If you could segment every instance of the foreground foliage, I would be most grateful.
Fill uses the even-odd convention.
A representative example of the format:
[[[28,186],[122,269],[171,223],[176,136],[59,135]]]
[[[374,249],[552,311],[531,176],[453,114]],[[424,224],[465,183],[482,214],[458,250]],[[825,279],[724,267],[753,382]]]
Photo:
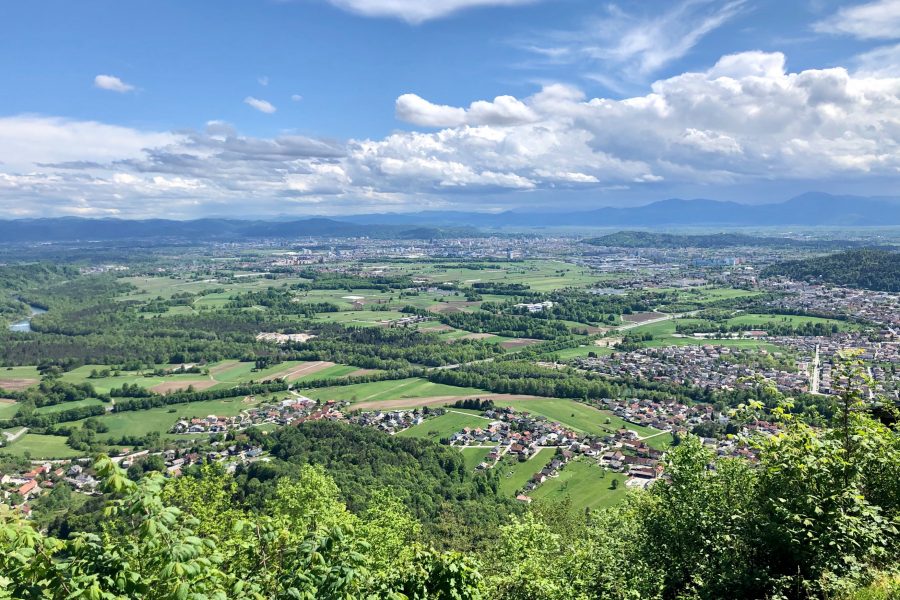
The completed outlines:
[[[374,432],[354,436],[352,429],[328,424],[284,430],[272,437],[271,449],[285,467],[265,482],[248,472],[232,477],[209,464],[190,476],[168,480],[152,471],[134,483],[106,457],[97,462],[108,495],[100,528],[51,538],[13,514],[0,513],[0,598],[386,598],[527,600],[780,598],[897,598],[900,555],[900,439],[895,430],[870,417],[857,391],[845,393],[832,427],[821,430],[791,419],[790,406],[775,411],[784,421],[782,433],[757,441],[758,462],[718,457],[690,435],[667,454],[667,478],[612,509],[578,514],[565,505],[538,505],[522,514],[507,513],[486,544],[471,545],[469,553],[433,550],[435,539],[451,533],[433,524],[456,525],[458,537],[482,535],[477,519],[466,520],[445,507],[502,507],[470,501],[488,492],[466,478],[444,448],[400,440]],[[742,412],[748,419],[759,406],[751,405]]]

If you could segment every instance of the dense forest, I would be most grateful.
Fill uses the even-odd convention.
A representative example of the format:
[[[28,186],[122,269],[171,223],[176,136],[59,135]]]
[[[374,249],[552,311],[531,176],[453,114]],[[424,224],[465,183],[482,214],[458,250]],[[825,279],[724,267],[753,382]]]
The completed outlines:
[[[756,598],[865,600],[894,598],[900,590],[900,435],[860,410],[859,394],[848,394],[832,427],[814,428],[786,418],[782,435],[753,439],[759,461],[716,457],[693,436],[687,435],[666,455],[666,477],[645,491],[631,491],[622,505],[575,514],[562,505],[513,506],[497,497],[489,477],[467,475],[455,450],[422,440],[401,440],[377,432],[324,423],[282,430],[263,441],[277,459],[228,475],[212,465],[198,467],[179,478],[164,478],[147,458],[149,468],[126,473],[102,456],[95,465],[105,492],[42,533],[16,513],[0,512],[0,597],[30,599],[86,597],[107,598],[337,599],[364,598],[475,600],[695,599]],[[737,419],[756,419],[752,405],[738,412]],[[65,503],[66,494],[54,492],[54,503]]]
[[[760,273],[764,277],[783,276],[798,280],[891,292],[900,292],[900,252],[880,249],[857,249],[820,257],[782,262],[766,268]]]

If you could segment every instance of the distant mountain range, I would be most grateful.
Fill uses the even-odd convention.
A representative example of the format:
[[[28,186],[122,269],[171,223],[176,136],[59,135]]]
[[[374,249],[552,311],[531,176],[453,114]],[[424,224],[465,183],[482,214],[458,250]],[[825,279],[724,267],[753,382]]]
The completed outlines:
[[[900,198],[841,196],[814,192],[798,196],[784,202],[754,205],[703,199],[669,199],[635,207],[607,207],[586,211],[543,213],[531,213],[510,211],[501,213],[429,212],[410,214],[382,214],[350,216],[342,219],[358,223],[405,224],[426,222],[433,225],[451,224],[484,227],[539,227],[543,226],[636,227],[698,226],[702,227],[781,226],[881,226],[900,225]]]
[[[619,232],[583,240],[585,244],[602,247],[671,249],[692,247],[697,248],[722,249],[741,246],[750,247],[774,247],[819,249],[823,250],[866,245],[866,243],[844,240],[798,239],[791,237],[755,236],[737,233],[694,234],[690,235],[640,231],[619,231]]]
[[[583,227],[741,227],[794,226],[900,226],[900,200],[893,198],[838,196],[822,193],[808,193],[781,203],[750,205],[731,202],[700,199],[690,200],[670,199],[636,207],[608,207],[585,211],[541,213],[507,211],[502,213],[445,212],[395,213],[345,216],[337,219],[323,218],[272,221],[207,218],[188,221],[63,218],[0,220],[0,242],[87,241],[104,241],[130,239],[188,240],[199,241],[308,237],[363,237],[409,239],[424,239],[479,234],[477,228],[578,226]]]

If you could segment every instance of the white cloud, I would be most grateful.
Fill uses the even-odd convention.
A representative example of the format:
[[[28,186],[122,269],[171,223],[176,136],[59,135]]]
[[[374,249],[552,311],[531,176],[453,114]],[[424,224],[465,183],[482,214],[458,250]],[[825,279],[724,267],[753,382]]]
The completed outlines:
[[[863,39],[900,39],[900,0],[877,0],[872,2],[843,7],[831,16],[814,24],[813,28],[819,32],[824,33],[848,35]]]
[[[398,119],[417,125],[431,127],[449,127],[461,125],[465,122],[466,110],[459,108],[434,104],[414,94],[404,94],[397,98],[395,105],[395,111]]]
[[[617,92],[622,89],[621,81],[641,82],[673,62],[685,56],[707,35],[739,16],[746,6],[746,0],[730,0],[722,2],[711,0],[680,0],[661,13],[632,14],[613,4],[606,5],[601,15],[591,20],[580,30],[557,32],[551,34],[537,44],[532,39],[522,45],[523,49],[538,55],[548,66],[579,63],[585,67],[586,76]]]
[[[856,72],[858,76],[881,77],[900,77],[900,44],[892,45],[882,46],[856,56],[853,61],[856,67]]]
[[[532,122],[538,119],[537,115],[521,101],[511,96],[500,96],[491,101],[475,101],[466,109],[434,104],[414,94],[404,94],[397,99],[395,109],[397,118],[416,125],[430,127],[452,127],[465,124],[474,125],[509,125]]]
[[[94,79],[94,86],[100,89],[121,93],[125,93],[135,90],[134,86],[126,83],[117,77],[109,75],[99,74]]]
[[[526,98],[504,96],[459,107],[435,104],[412,94],[397,98],[398,116],[436,131],[399,131],[385,137],[337,143],[295,135],[266,138],[243,137],[229,124],[211,120],[202,131],[173,133],[145,131],[97,123],[27,115],[0,119],[0,210],[21,215],[25,206],[30,214],[106,214],[116,210],[123,216],[245,213],[251,205],[257,214],[280,214],[308,207],[331,213],[442,206],[489,208],[484,198],[508,198],[503,202],[527,204],[529,198],[546,198],[549,190],[581,190],[584,194],[652,186],[757,185],[766,182],[809,182],[817,188],[833,182],[900,181],[900,77],[835,68],[788,72],[781,53],[749,52],[722,57],[712,68],[655,81],[644,94],[621,99],[588,98],[576,87],[552,83]]]
[[[269,85],[269,77],[267,76],[259,76],[257,80],[259,84],[259,85],[264,86],[264,87]]]
[[[291,100],[294,102],[299,102],[303,100],[303,96],[299,94],[295,94],[291,95]]]
[[[418,24],[428,20],[444,17],[461,10],[471,8],[487,6],[509,6],[529,4],[538,0],[328,0],[335,6],[364,16],[397,18],[413,24]]]
[[[81,169],[89,167],[93,163],[103,163],[115,160],[136,158],[143,155],[144,149],[171,145],[182,139],[180,135],[167,132],[140,131],[134,129],[91,121],[77,121],[68,119],[30,115],[0,117],[0,139],[4,140],[0,147],[0,169],[33,169],[38,163],[45,164],[71,163],[72,167]]]
[[[244,99],[244,103],[259,111],[268,114],[276,113],[276,107],[266,100],[259,99],[249,96]]]

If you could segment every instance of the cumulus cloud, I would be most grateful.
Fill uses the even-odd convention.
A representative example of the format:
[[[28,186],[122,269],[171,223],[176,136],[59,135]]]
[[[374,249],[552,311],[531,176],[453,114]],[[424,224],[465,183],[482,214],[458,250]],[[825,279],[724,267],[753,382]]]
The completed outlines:
[[[180,135],[167,132],[141,131],[130,128],[90,121],[82,121],[53,117],[23,115],[8,117],[0,117],[0,139],[4,140],[0,148],[0,166],[3,170],[14,169],[32,169],[38,163],[49,163],[66,165],[70,168],[82,169],[119,159],[136,158],[143,155],[145,149],[170,145],[181,139]]]
[[[466,116],[465,109],[431,103],[415,94],[404,94],[397,98],[395,105],[395,112],[398,119],[417,125],[431,127],[449,127],[461,125],[465,122]]]
[[[338,7],[364,16],[397,18],[412,24],[419,24],[425,21],[443,17],[464,9],[487,6],[509,6],[529,4],[538,0],[329,0],[330,3]]]
[[[42,214],[119,210],[123,216],[147,216],[162,205],[167,215],[242,212],[250,205],[259,215],[311,210],[338,213],[401,207],[485,206],[484,197],[519,198],[507,202],[527,204],[529,198],[546,191],[585,193],[668,185],[751,185],[769,181],[849,182],[877,177],[890,182],[900,178],[900,77],[835,68],[790,72],[781,53],[748,52],[724,57],[707,70],[686,73],[654,82],[644,94],[621,99],[589,98],[575,86],[548,84],[530,96],[477,100],[464,107],[437,104],[411,94],[397,98],[397,116],[428,130],[399,131],[385,137],[338,142],[295,135],[262,138],[242,136],[229,124],[211,120],[203,130],[174,133],[142,131],[97,123],[31,116],[0,118],[0,208]]]
[[[291,95],[291,100],[294,102],[299,102],[303,100],[303,96],[299,94],[295,94]]]
[[[135,88],[134,86],[126,83],[116,76],[100,74],[94,78],[94,86],[100,89],[122,93],[132,92]]]
[[[257,110],[264,113],[269,114],[275,113],[277,109],[274,105],[267,101],[262,99],[259,99],[249,96],[244,99],[244,103]]]
[[[474,125],[508,125],[532,122],[538,119],[537,115],[521,101],[511,96],[498,96],[492,101],[475,101],[466,109],[434,104],[414,94],[405,94],[396,99],[395,108],[397,118],[415,125],[430,127],[453,127],[465,124]]]
[[[841,8],[836,13],[825,19],[814,24],[814,29],[819,32],[824,33],[848,35],[863,39],[900,39],[900,0],[878,0]]]

